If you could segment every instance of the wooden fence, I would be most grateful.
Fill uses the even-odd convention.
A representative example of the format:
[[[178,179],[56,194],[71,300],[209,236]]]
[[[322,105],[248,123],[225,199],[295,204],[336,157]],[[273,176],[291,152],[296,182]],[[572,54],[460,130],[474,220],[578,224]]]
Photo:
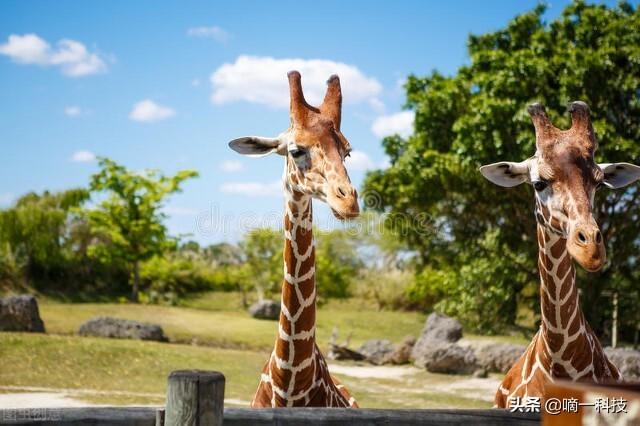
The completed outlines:
[[[116,426],[311,426],[369,426],[390,425],[397,426],[430,425],[498,426],[503,425],[540,425],[540,415],[535,413],[512,413],[506,410],[492,409],[481,410],[471,409],[422,409],[418,410],[309,408],[248,409],[230,408],[224,409],[224,394],[225,378],[221,373],[200,371],[175,371],[170,374],[168,381],[166,408],[142,407],[102,407],[12,410],[0,410],[0,425],[15,425],[72,426],[85,425]]]

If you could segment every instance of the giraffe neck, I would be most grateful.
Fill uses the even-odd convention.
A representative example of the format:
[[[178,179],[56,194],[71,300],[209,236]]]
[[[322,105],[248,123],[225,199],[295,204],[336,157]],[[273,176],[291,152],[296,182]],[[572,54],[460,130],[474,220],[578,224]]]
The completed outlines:
[[[583,336],[588,333],[585,319],[579,305],[579,296],[575,279],[576,271],[571,257],[567,250],[565,238],[538,225],[537,233],[538,235],[539,253],[538,263],[541,281],[540,291],[542,320],[540,330],[540,337],[543,341],[551,364],[564,364],[572,359],[576,351],[572,346],[581,341]]]
[[[621,377],[617,369],[607,358],[597,338],[588,325],[580,308],[578,291],[575,280],[576,273],[572,259],[566,248],[566,240],[557,232],[538,224],[537,233],[539,248],[538,262],[541,281],[540,289],[541,305],[541,322],[540,329],[525,352],[509,371],[501,384],[496,397],[496,406],[507,407],[511,405],[511,397],[539,396],[544,397],[546,384],[558,378],[574,380],[588,380],[599,382],[613,379],[618,381]]]
[[[315,251],[312,227],[312,197],[290,189],[285,183],[284,248],[283,252],[284,262],[284,279],[282,284],[281,305],[281,313],[279,323],[279,331],[273,356],[278,377],[274,379],[286,399],[294,398],[298,394],[313,387],[316,351],[315,346],[316,297],[315,276]]]

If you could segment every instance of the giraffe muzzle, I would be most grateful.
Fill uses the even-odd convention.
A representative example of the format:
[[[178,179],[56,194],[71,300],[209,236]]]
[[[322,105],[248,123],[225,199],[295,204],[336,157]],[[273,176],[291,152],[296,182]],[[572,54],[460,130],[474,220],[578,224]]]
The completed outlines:
[[[601,269],[606,261],[606,251],[602,235],[597,225],[590,224],[584,225],[576,225],[571,231],[568,240],[567,248],[571,256],[586,270],[590,272],[595,272]]]
[[[341,185],[336,185],[332,186],[327,199],[328,203],[332,210],[334,216],[341,220],[353,218],[359,216],[360,211],[359,207],[357,190],[350,184],[345,184]]]

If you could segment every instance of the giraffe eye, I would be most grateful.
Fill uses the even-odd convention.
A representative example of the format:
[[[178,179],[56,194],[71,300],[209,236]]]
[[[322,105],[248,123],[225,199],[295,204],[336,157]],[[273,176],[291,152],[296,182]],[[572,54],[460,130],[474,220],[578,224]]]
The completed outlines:
[[[540,192],[547,188],[548,184],[546,181],[541,180],[533,182],[533,185],[536,191]]]
[[[302,157],[306,152],[304,149],[302,149],[296,148],[298,149],[291,150],[290,153],[292,157],[297,159],[298,158]]]

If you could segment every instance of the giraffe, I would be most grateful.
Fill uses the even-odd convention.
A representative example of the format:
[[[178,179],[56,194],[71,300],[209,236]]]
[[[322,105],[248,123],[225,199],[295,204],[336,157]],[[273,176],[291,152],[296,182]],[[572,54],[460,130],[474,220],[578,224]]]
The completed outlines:
[[[299,72],[291,70],[288,74],[290,94],[290,127],[275,138],[248,136],[232,140],[228,145],[238,153],[250,156],[261,156],[276,153],[285,157],[283,183],[285,203],[284,222],[284,276],[281,295],[281,311],[275,346],[262,372],[257,391],[251,404],[253,408],[291,406],[322,407],[357,407],[355,400],[338,380],[330,376],[326,362],[316,343],[315,329],[316,315],[315,246],[312,230],[312,198],[326,202],[339,220],[358,216],[359,210],[356,190],[351,184],[344,162],[351,150],[350,144],[340,131],[342,95],[339,77],[334,75],[329,78],[325,97],[319,108],[312,107],[305,101]]]
[[[620,188],[640,179],[640,167],[628,163],[596,164],[594,159],[597,143],[586,103],[577,101],[569,104],[568,108],[572,122],[570,130],[560,130],[551,123],[543,106],[537,102],[528,107],[536,133],[536,151],[533,157],[521,162],[500,162],[480,167],[480,171],[489,181],[504,187],[513,187],[524,182],[533,184],[535,196],[535,212],[539,250],[538,261],[540,280],[541,322],[539,330],[523,354],[507,373],[495,395],[495,406],[503,408],[510,407],[513,398],[544,397],[545,385],[559,378],[575,381],[590,381],[599,382],[621,380],[620,372],[607,358],[597,337],[588,324],[580,308],[574,260],[590,273],[601,269],[606,261],[606,252],[602,235],[592,213],[595,192],[598,187]]]

